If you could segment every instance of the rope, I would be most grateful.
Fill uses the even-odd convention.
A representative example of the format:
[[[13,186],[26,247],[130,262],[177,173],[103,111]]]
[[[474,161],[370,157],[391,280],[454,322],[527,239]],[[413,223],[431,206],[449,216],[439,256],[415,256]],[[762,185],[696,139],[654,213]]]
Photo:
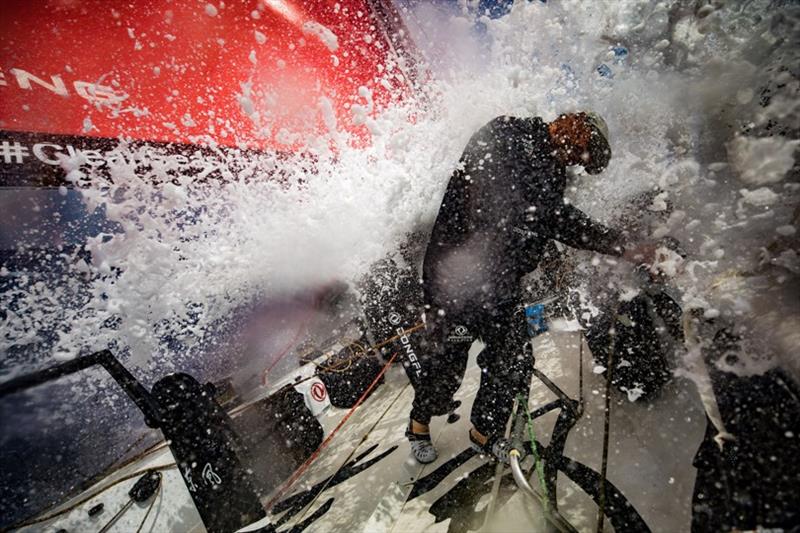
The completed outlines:
[[[120,483],[142,474],[151,469],[149,468],[128,475],[93,493],[79,500],[73,504],[59,511],[13,525],[10,529],[16,529],[51,520],[71,511]],[[424,322],[419,322],[401,334],[395,335],[367,348],[361,354],[354,354],[350,359],[343,361],[350,363],[397,340],[402,336],[413,333],[425,327]],[[161,441],[121,464],[113,464],[111,468],[121,468],[153,452],[166,446],[165,441]],[[330,439],[352,413],[355,408],[365,399],[363,395],[328,438],[312,456],[313,459],[322,449]],[[385,373],[399,354],[395,353],[386,364],[376,379],[365,392],[365,394],[372,390],[380,377]],[[175,463],[155,467],[156,470],[164,470],[176,467]],[[316,374],[292,383],[296,385],[314,379]],[[256,403],[255,402],[235,411],[235,414],[239,414]],[[137,444],[148,434],[144,434],[135,444]],[[131,446],[124,453],[129,451],[135,446]],[[275,503],[271,501],[269,507]],[[234,412],[228,413],[233,416]]]
[[[363,436],[350,453],[336,470],[332,476],[329,476],[322,488],[305,508],[296,521],[300,521],[324,491],[337,474],[352,458],[358,449],[366,440],[375,427],[379,424],[401,396],[406,390],[410,384],[409,382],[402,388],[376,421]]]
[[[408,334],[413,333],[425,327],[425,322],[419,322],[413,326],[409,328],[404,330],[402,334],[398,334],[391,337],[377,344],[370,347],[368,351],[374,351],[379,349],[399,339],[403,336]]]
[[[604,526],[604,520],[606,500],[606,483],[608,460],[609,437],[610,421],[610,410],[611,406],[610,391],[612,382],[613,360],[613,355],[615,347],[615,333],[611,332],[610,337],[606,371],[605,388],[604,423],[603,446],[599,496],[599,503],[596,528],[596,533],[602,533]],[[616,309],[613,316],[617,316]]]
[[[349,411],[345,415],[339,423],[317,449],[312,454],[292,475],[283,485],[274,497],[269,500],[266,506],[268,512],[303,474],[329,444],[337,433],[362,403],[377,384],[397,357],[399,352],[396,352],[385,365]]]
[[[160,495],[162,487],[162,482],[160,482],[156,489],[156,493],[152,496],[152,500],[149,506],[148,506],[147,510],[136,531],[136,533],[140,533],[155,503],[157,497]]]
[[[164,465],[148,468],[134,472],[115,481],[103,488],[98,490],[92,494],[88,495],[65,508],[50,514],[10,526],[9,530],[17,529],[53,519],[68,513],[79,507],[88,501],[98,496],[117,485],[152,470],[160,471],[177,468],[176,463],[170,463]]]
[[[522,404],[527,416],[527,426],[531,444],[532,454],[534,458],[534,466],[544,497],[542,500],[545,512],[549,511],[548,491],[547,488],[544,473],[544,464],[539,453],[533,425],[533,421],[526,404]],[[518,396],[518,402],[521,402],[521,396]]]
[[[272,363],[268,368],[266,368],[262,374],[262,384],[266,385],[268,375],[277,364],[282,360],[284,356],[288,354],[292,347],[295,346],[303,331],[311,321],[310,312],[308,315],[299,326],[293,338],[279,354],[277,358]]]
[[[349,370],[352,366],[353,362],[367,353],[367,350],[360,343],[353,341],[344,348],[349,349],[351,354],[349,358],[343,360],[329,365],[325,364],[319,364],[314,361],[311,361],[314,366],[326,372],[343,373]],[[353,348],[354,346],[361,350],[357,353]]]
[[[398,334],[388,338],[381,342],[366,348],[364,352],[342,361],[342,363],[347,362],[352,362],[359,358],[364,357],[370,353],[374,352],[399,339],[404,335],[413,333],[425,327],[424,322],[420,322],[410,328],[404,330],[403,334]],[[298,385],[310,380],[315,379],[317,375],[313,375],[292,382],[292,385]],[[255,404],[248,404],[248,405],[237,407],[236,414],[238,414]]]
[[[279,354],[275,360],[262,372],[262,384],[267,385],[267,376],[272,370],[290,351],[292,347],[296,344],[302,333],[308,326],[311,322],[316,312],[320,307],[321,302],[326,290],[330,288],[331,284],[327,284],[315,293],[312,305],[312,309],[305,313],[301,322],[292,339]]]
[[[579,408],[580,416],[582,416],[584,407],[584,400],[583,383],[584,379],[583,374],[583,350],[584,338],[583,329],[580,329],[579,332]]]

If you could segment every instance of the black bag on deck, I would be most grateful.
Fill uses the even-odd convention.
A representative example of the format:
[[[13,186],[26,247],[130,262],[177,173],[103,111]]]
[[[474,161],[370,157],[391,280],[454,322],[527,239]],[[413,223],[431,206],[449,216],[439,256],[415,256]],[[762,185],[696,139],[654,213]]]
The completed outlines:
[[[653,290],[648,293],[643,292],[632,299],[620,304],[612,321],[611,312],[590,327],[586,335],[587,342],[596,360],[601,363],[607,360],[611,340],[610,333],[611,327],[615,329],[613,384],[619,391],[628,392],[638,390],[643,400],[653,399],[671,378],[675,348],[683,343],[683,334],[680,320],[682,311],[679,305],[664,291]]]
[[[326,386],[331,404],[339,408],[349,408],[353,406],[381,372],[383,366],[374,353],[364,353],[347,347],[330,357],[323,363],[318,366],[317,374]],[[382,376],[378,384],[382,384],[384,380]]]
[[[268,397],[258,401],[243,410],[233,418],[233,425],[246,447],[245,463],[251,470],[260,495],[266,495],[286,479],[313,454],[323,441],[324,433],[322,426],[305,404],[304,398],[290,383]]]

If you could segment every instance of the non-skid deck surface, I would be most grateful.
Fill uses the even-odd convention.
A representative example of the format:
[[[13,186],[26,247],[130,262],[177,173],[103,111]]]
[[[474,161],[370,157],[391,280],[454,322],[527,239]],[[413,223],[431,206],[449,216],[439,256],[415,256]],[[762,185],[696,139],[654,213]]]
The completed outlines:
[[[385,381],[353,414],[304,473],[279,499],[266,518],[242,531],[391,532],[487,531],[491,532],[542,531],[546,528],[541,508],[514,488],[509,471],[504,469],[494,503],[494,514],[487,516],[497,467],[468,450],[469,413],[481,373],[474,360],[481,346],[473,346],[467,373],[457,396],[462,402],[459,422],[447,424],[444,417],[434,418],[431,431],[440,457],[430,465],[421,466],[411,458],[404,434],[414,393],[399,365],[389,370]],[[627,497],[652,531],[683,531],[689,529],[691,497],[695,474],[691,459],[703,435],[705,419],[697,394],[691,384],[675,379],[653,403],[633,403],[617,393],[613,397],[608,478]],[[583,360],[585,413],[568,438],[564,455],[599,471],[602,446],[604,377],[593,373],[591,357],[586,349]],[[200,532],[204,529],[177,469],[164,469],[164,484],[141,531]],[[550,332],[534,339],[536,366],[573,398],[578,398],[578,332]],[[135,477],[93,497],[58,519],[32,526],[26,531],[98,530],[125,501]],[[560,513],[581,531],[594,531],[597,508],[591,499],[563,474],[559,474],[558,499]],[[93,493],[118,478],[157,465],[167,465],[174,461],[168,449],[163,449],[112,474],[88,492]],[[145,515],[145,506],[134,505],[110,531],[136,531]],[[554,411],[534,421],[536,438],[547,446],[556,416]],[[331,408],[319,418],[328,435],[344,417],[348,410]],[[555,397],[534,378],[529,407],[541,406]],[[95,518],[87,518],[87,510],[102,501],[107,509]]]
[[[411,458],[404,434],[414,393],[399,367],[387,373],[387,381],[359,409],[289,493],[291,499],[274,508],[270,521],[284,531],[298,525],[308,531],[356,531],[401,533],[419,531],[533,531],[545,529],[543,515],[538,505],[515,490],[509,471],[505,469],[492,516],[486,518],[496,467],[468,450],[469,411],[479,382],[480,369],[474,364],[479,345],[474,347],[467,375],[456,397],[462,400],[460,421],[448,425],[443,417],[435,418],[431,429],[440,458],[430,465],[421,466]],[[696,394],[691,385],[677,380],[668,386],[659,399],[650,403],[631,402],[617,392],[613,397],[608,478],[621,490],[653,531],[688,530],[694,473],[691,461],[703,434],[705,419]],[[583,360],[585,413],[571,433],[564,454],[599,472],[601,463],[604,377],[593,373],[591,357],[586,349]],[[572,397],[578,398],[578,332],[551,332],[535,340],[536,366]],[[560,473],[558,500],[561,513],[581,531],[594,530],[597,509],[592,500],[565,476]],[[555,411],[537,420],[534,425],[537,438],[547,445],[556,415]],[[531,408],[550,402],[555,397],[535,378],[530,401]],[[341,417],[339,410],[331,410],[325,422],[329,426]]]

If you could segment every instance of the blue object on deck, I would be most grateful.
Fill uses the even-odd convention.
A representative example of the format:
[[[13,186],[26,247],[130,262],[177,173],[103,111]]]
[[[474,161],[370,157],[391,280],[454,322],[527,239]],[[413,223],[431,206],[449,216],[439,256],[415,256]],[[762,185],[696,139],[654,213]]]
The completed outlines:
[[[618,63],[625,59],[628,55],[628,49],[623,46],[615,46],[611,49],[614,55],[614,63]]]
[[[548,329],[545,314],[545,305],[540,303],[538,304],[532,304],[525,307],[525,314],[528,325],[528,331],[530,336],[534,337],[549,330]]]
[[[602,64],[597,67],[597,72],[603,77],[608,78],[610,79],[614,77],[614,75],[610,67],[609,68],[606,64]]]

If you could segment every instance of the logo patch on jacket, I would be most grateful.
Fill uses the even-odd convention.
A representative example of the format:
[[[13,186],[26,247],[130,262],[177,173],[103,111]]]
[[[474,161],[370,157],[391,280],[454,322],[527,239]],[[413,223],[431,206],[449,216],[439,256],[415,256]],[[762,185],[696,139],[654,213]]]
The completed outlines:
[[[451,329],[450,333],[447,337],[447,342],[472,342],[474,338],[466,326],[462,325],[458,325]]]

